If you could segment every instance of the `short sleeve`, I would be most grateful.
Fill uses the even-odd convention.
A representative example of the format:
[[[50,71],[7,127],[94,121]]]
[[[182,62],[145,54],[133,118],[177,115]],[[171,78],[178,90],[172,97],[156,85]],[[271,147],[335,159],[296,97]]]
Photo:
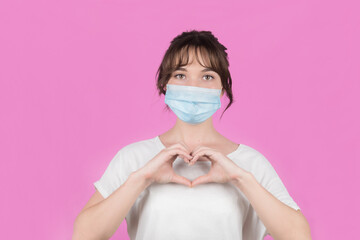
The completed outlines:
[[[269,181],[269,182],[265,188],[273,195],[282,202],[292,208],[296,210],[300,209],[300,208],[290,195],[287,190],[285,186],[279,176],[278,176]]]
[[[262,155],[261,154],[260,160],[260,164],[265,167],[264,168],[264,175],[261,182],[262,186],[267,189],[270,193],[282,202],[290,207],[291,207],[296,210],[300,209],[300,208],[290,195],[281,179],[269,161]]]
[[[285,186],[280,178],[276,173],[274,169],[273,171],[275,172],[276,176],[269,181],[264,187],[274,196],[283,203],[292,208],[296,210],[300,209],[300,208],[290,195],[287,190]],[[267,234],[269,233],[265,227],[266,231],[266,235]]]
[[[300,209],[300,208],[290,195],[282,181],[277,173],[273,167],[267,159],[262,155],[257,159],[256,173],[255,177],[260,184],[275,197],[283,203],[292,208],[296,210]],[[249,239],[263,239],[268,233],[267,229],[258,216],[254,209],[250,206],[248,214],[245,221],[244,228],[243,227],[244,232],[243,236]]]
[[[99,180],[93,183],[95,187],[101,194],[104,198],[106,198],[111,195],[114,191],[118,189],[128,177],[126,162],[125,163],[124,149],[120,149],[113,158],[108,165],[105,171]]]

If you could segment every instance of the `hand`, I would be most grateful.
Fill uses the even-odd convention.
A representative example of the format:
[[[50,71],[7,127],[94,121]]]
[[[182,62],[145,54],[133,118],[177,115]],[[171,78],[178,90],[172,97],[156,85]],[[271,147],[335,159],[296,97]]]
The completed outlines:
[[[149,185],[154,182],[161,183],[167,183],[172,182],[182,184],[191,187],[191,181],[183,176],[180,176],[175,173],[172,165],[178,155],[185,160],[188,164],[192,157],[189,150],[185,143],[180,142],[180,143],[175,144],[163,149],[152,159],[143,166],[139,171],[145,178],[148,181]]]
[[[244,170],[236,164],[230,159],[226,156],[220,152],[214,149],[202,146],[197,146],[191,154],[194,158],[190,161],[189,165],[194,165],[198,161],[211,161],[211,167],[209,172],[205,175],[199,177],[192,181],[192,187],[201,184],[211,182],[222,183],[231,182],[235,184],[237,183],[237,179],[248,174],[249,172]],[[201,160],[198,158],[205,155],[205,159]]]

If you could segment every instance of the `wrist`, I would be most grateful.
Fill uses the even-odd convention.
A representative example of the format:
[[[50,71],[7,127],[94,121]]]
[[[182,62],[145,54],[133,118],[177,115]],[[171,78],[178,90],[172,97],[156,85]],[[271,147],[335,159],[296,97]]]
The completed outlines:
[[[251,172],[246,171],[242,170],[241,173],[237,174],[234,178],[233,183],[241,190],[242,190],[249,184],[253,181],[254,177]]]
[[[150,176],[139,169],[139,170],[132,172],[130,175],[131,178],[135,180],[133,181],[140,182],[146,188],[150,185],[151,185],[153,181]]]

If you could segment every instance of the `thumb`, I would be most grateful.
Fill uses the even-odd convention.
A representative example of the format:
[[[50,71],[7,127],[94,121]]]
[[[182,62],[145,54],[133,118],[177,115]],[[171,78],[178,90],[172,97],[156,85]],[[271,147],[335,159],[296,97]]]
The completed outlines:
[[[177,183],[185,185],[189,187],[191,187],[191,181],[188,179],[182,176],[180,176],[176,174],[174,174],[172,178],[171,182]]]
[[[211,182],[210,175],[208,174],[201,176],[192,181],[192,187],[195,187],[193,186],[201,184]]]

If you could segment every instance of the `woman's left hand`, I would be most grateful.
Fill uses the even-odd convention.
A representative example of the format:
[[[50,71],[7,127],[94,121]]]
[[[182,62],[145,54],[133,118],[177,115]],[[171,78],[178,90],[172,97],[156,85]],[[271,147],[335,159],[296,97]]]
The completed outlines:
[[[238,184],[238,179],[250,173],[244,170],[236,164],[230,159],[226,156],[220,152],[214,149],[207,147],[201,146],[197,146],[190,155],[193,157],[189,163],[189,165],[194,165],[199,158],[199,157],[204,156],[206,160],[198,160],[201,161],[211,161],[211,166],[210,171],[206,174],[197,178],[192,181],[192,187],[200,184],[212,182],[221,183],[232,182],[230,183]]]

